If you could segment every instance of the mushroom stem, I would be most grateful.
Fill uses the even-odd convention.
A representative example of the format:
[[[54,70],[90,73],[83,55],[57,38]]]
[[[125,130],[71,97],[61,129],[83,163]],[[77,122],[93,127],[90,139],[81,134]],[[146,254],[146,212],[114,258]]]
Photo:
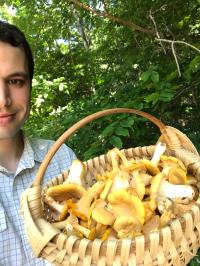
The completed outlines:
[[[45,195],[44,200],[45,203],[50,207],[60,213],[62,212],[64,205],[61,204],[54,200],[52,197]]]
[[[176,185],[172,184],[165,180],[162,180],[159,187],[158,191],[158,195],[162,197],[172,199],[170,200],[175,201],[179,200],[181,202],[187,202],[192,200],[195,194],[193,188],[189,185]]]
[[[111,159],[113,169],[112,171],[113,183],[110,189],[110,192],[121,189],[125,189],[129,187],[129,181],[127,179],[127,173],[121,171],[118,164],[118,160],[117,159],[118,155],[116,151],[116,149],[114,149],[110,151],[109,152]]]
[[[83,197],[78,201],[76,205],[76,209],[74,210],[74,214],[78,216],[79,217],[84,220],[88,220],[90,207],[93,200],[99,196],[105,185],[105,182],[101,181],[97,181],[92,187],[88,189]]]
[[[84,163],[77,159],[76,159],[72,161],[72,164],[69,170],[69,173],[67,178],[63,183],[63,184],[70,183],[81,185],[83,185],[83,179],[85,175],[86,171],[86,168]]]
[[[154,153],[151,160],[144,159],[141,161],[145,166],[147,170],[150,174],[154,176],[158,174],[160,171],[158,167],[159,162],[162,154],[165,152],[166,148],[166,144],[164,143],[159,142],[156,146],[155,149]]]
[[[160,142],[156,145],[155,150],[153,156],[151,160],[152,163],[157,166],[160,160],[161,155],[164,154],[165,150],[166,152],[166,144],[161,142]]]
[[[44,198],[44,202],[50,206],[52,208],[58,212],[59,214],[58,220],[61,221],[65,219],[67,215],[68,211],[68,204],[66,201],[65,204],[60,204],[57,202],[51,197],[46,195]]]
[[[91,229],[91,230],[85,227],[80,225],[77,223],[76,223],[72,225],[74,229],[80,233],[88,239],[93,240],[94,240],[95,236],[95,228]]]
[[[106,182],[105,186],[100,195],[100,199],[105,200],[106,199],[110,189],[113,184],[113,179],[110,177],[109,177]]]

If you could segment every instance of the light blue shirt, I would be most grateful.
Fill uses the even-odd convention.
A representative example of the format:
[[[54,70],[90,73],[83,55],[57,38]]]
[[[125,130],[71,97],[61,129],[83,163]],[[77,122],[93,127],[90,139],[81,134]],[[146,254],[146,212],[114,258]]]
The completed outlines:
[[[24,222],[20,210],[20,198],[23,191],[30,187],[34,179],[38,169],[47,152],[54,142],[49,140],[35,139],[30,140],[26,137],[24,137],[24,150],[15,173],[10,172],[6,169],[0,166],[0,266],[32,266],[39,265],[37,266],[49,265],[49,263],[41,259],[35,258],[34,257],[26,235],[24,231]],[[47,169],[43,180],[43,184],[60,174],[64,170],[70,167],[72,160],[75,159],[75,155],[71,149],[64,144],[63,144],[56,153],[52,159]]]

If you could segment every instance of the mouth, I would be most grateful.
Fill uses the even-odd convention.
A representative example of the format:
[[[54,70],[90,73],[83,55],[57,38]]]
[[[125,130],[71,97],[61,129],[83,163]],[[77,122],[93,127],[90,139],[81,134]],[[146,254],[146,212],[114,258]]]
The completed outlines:
[[[15,114],[0,114],[0,126],[4,126],[8,124],[13,121],[13,120],[15,116]]]

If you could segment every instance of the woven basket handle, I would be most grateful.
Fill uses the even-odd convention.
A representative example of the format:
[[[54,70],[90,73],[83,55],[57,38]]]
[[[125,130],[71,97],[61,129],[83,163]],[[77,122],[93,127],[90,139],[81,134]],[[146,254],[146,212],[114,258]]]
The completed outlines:
[[[152,122],[159,128],[161,132],[165,129],[165,125],[159,120],[153,116],[140,110],[123,108],[116,108],[112,109],[109,109],[97,112],[86,117],[76,123],[61,135],[54,144],[48,152],[45,157],[39,168],[32,186],[38,186],[40,185],[45,172],[47,168],[49,163],[56,152],[64,142],[78,130],[87,124],[97,119],[107,115],[122,113],[129,113],[136,114],[142,116],[146,118]]]

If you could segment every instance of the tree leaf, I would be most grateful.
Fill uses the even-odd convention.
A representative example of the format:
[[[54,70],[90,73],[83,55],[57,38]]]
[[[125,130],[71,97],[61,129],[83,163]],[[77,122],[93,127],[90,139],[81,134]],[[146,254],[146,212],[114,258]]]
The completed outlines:
[[[105,137],[111,136],[115,130],[114,125],[112,124],[110,125],[108,125],[101,133],[102,136]]]
[[[153,71],[151,75],[151,79],[154,83],[158,83],[160,78],[159,77],[159,73],[154,71]]]
[[[109,142],[110,142],[110,144],[114,145],[112,146],[119,148],[117,149],[121,149],[123,145],[122,141],[120,140],[122,139],[116,136],[112,136]]]
[[[121,136],[129,136],[129,132],[128,129],[121,127],[117,127],[115,130],[116,135]]]

